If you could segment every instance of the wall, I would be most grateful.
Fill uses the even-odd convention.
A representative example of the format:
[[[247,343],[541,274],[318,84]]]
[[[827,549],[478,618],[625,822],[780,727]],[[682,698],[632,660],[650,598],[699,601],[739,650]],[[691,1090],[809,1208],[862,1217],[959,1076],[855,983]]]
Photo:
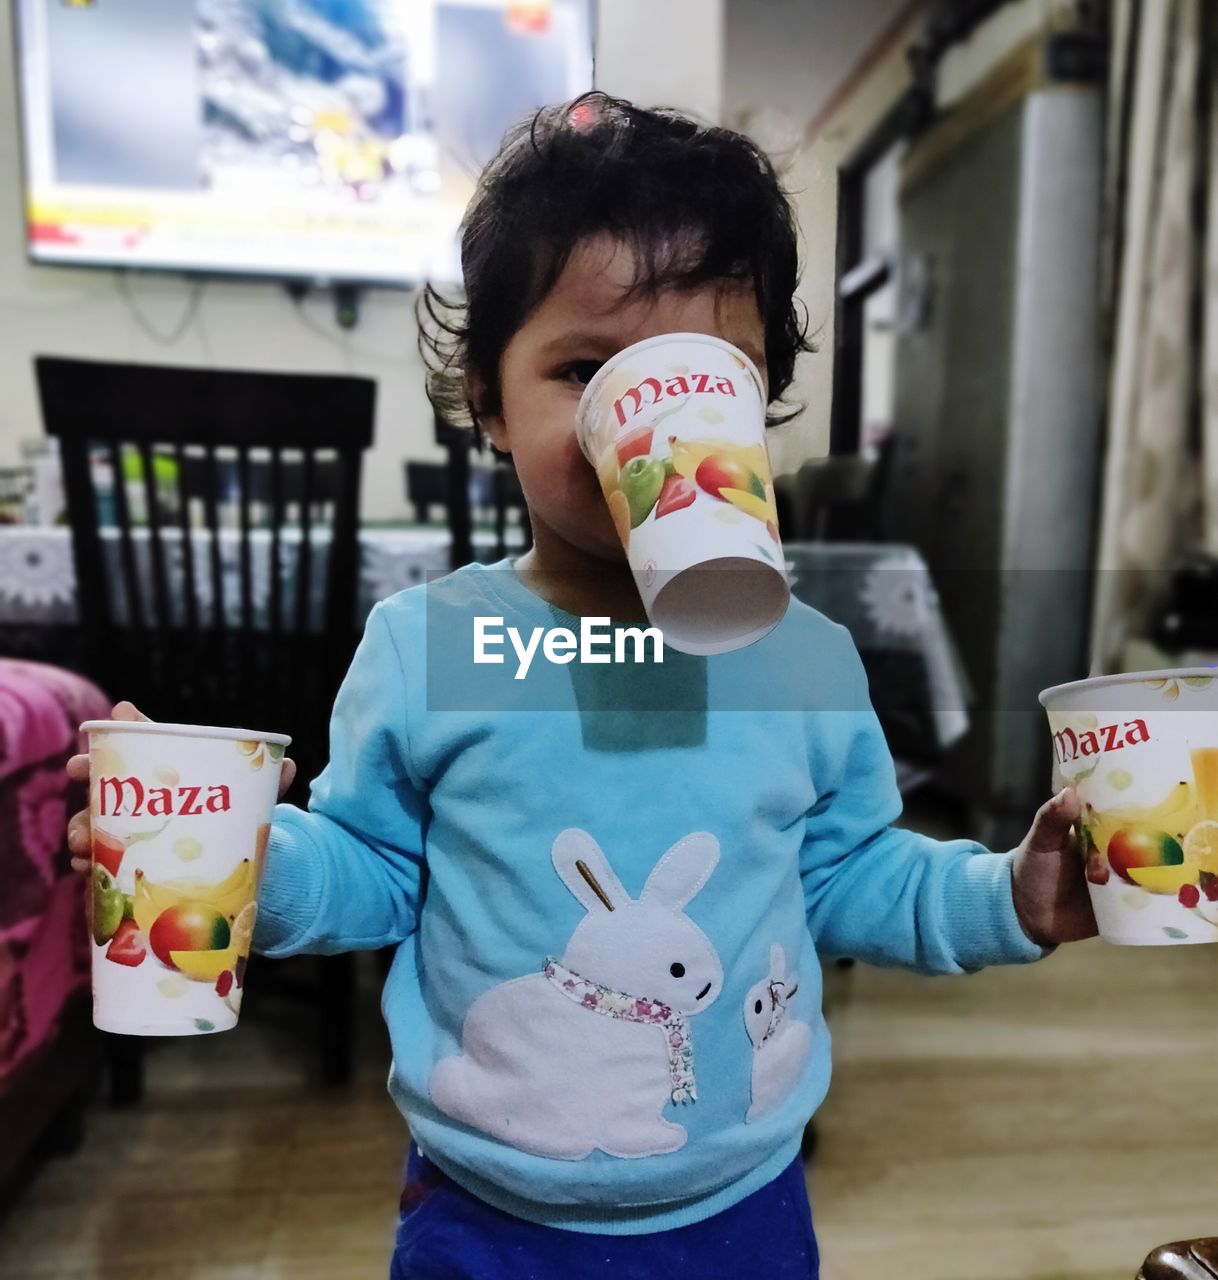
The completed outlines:
[[[828,453],[832,387],[837,169],[911,83],[907,51],[920,35],[927,4],[906,0],[727,0],[724,60],[723,123],[753,134],[781,164],[801,227],[803,274],[799,297],[808,310],[810,332],[820,350],[801,359],[788,399],[807,405],[803,414],[770,438],[776,471],[794,471],[804,459]],[[1039,30],[1068,23],[1077,0],[1015,0],[1000,9],[946,57],[939,71],[938,102],[946,110],[1015,45]],[[891,394],[881,366],[879,380],[866,386],[864,411],[882,417]],[[869,331],[869,342],[892,345],[892,333]]]
[[[1015,0],[1004,5],[973,31],[969,38],[948,50],[938,69],[936,88],[936,102],[941,111],[949,109],[961,99],[1015,48],[1046,31],[1072,27],[1075,22],[1075,11],[1080,7],[1079,0]]]
[[[372,290],[363,297],[360,324],[351,334],[336,328],[328,295],[309,296],[298,312],[282,287],[217,281],[199,285],[170,277],[134,276],[122,281],[112,272],[29,266],[24,256],[18,127],[10,23],[0,20],[0,192],[0,350],[0,466],[17,460],[20,440],[42,433],[31,363],[37,353],[159,363],[350,373],[375,378],[379,384],[376,441],[365,468],[363,512],[370,520],[405,516],[402,459],[444,456],[433,443],[430,410],[423,391],[423,370],[416,352],[412,294]],[[720,112],[723,0],[600,0],[597,80],[601,88],[643,101],[671,102],[716,120]]]
[[[720,121],[724,75],[724,37],[726,0],[598,0],[597,87],[645,106],[669,106],[693,113],[710,122]]]
[[[827,451],[831,400],[837,166],[910,82],[905,54],[921,23],[921,6],[906,0],[700,0],[599,0],[597,85],[642,103],[674,105],[755,135],[780,163],[802,230],[803,277],[800,293],[819,352],[801,359],[789,398],[807,405],[805,413],[771,438],[776,470],[785,471]],[[372,290],[363,297],[360,324],[351,334],[336,327],[329,295],[311,295],[296,309],[282,287],[214,281],[201,286],[180,279],[31,266],[24,260],[18,137],[10,26],[0,22],[0,190],[0,309],[0,466],[17,460],[19,440],[41,434],[30,358],[45,353],[152,362],[349,373],[376,378],[380,387],[376,442],[365,470],[364,513],[372,520],[404,516],[401,460],[444,456],[435,446],[415,339],[412,294]],[[1023,0],[1035,8],[1050,0]]]
[[[807,406],[799,417],[771,434],[771,452],[777,472],[794,470],[806,459],[828,453],[832,386],[837,167],[910,83],[905,51],[921,27],[921,5],[900,0],[771,0],[727,0],[723,123],[753,134],[779,163],[801,227],[802,280],[798,296],[807,310],[810,333],[819,350],[800,359],[788,400]]]

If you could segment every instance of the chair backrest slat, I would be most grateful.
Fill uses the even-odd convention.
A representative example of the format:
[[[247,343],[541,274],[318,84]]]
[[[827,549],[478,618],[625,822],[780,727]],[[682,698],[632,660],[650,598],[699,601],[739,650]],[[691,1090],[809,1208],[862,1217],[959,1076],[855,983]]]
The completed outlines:
[[[240,445],[238,456],[240,503],[240,570],[241,626],[245,633],[253,630],[253,603],[250,541],[252,496],[251,491],[249,453],[248,446]]]
[[[81,439],[61,449],[61,454],[66,498],[72,509],[92,514],[90,518],[72,523],[73,552],[77,570],[77,587],[80,600],[80,614],[83,626],[97,634],[104,634],[111,626],[115,596],[109,567],[105,559],[99,533],[98,497],[94,485],[90,446],[87,440]]]
[[[277,447],[271,450],[271,474],[270,487],[271,509],[271,530],[269,598],[269,625],[272,636],[277,637],[283,630],[282,601],[281,531],[284,510],[282,474],[282,451]]]
[[[144,499],[148,525],[149,559],[152,576],[154,611],[154,625],[162,642],[173,623],[170,610],[169,584],[165,553],[161,533],[162,525],[159,498],[154,471],[154,457],[151,444],[145,440],[137,445],[142,476]]]
[[[323,764],[330,703],[358,635],[356,621],[358,500],[362,455],[372,440],[376,384],[362,378],[129,365],[37,357],[36,372],[46,431],[59,441],[76,559],[80,610],[89,672],[115,695],[141,700],[154,718],[249,724],[300,735],[293,749],[306,782]],[[100,502],[89,457],[100,446],[113,474],[112,503]],[[138,504],[129,504],[124,459],[140,460],[143,484],[130,486]],[[314,578],[321,576],[323,629],[318,634]],[[118,612],[120,588],[128,601],[124,618]],[[210,609],[200,595],[210,582]],[[286,527],[295,511],[299,528]]]
[[[312,491],[313,451],[305,449],[302,462],[302,483],[300,497],[300,544],[297,562],[295,626],[297,635],[304,635],[309,629],[309,614],[311,593],[312,527]]]
[[[129,628],[142,631],[145,627],[142,589],[134,545],[121,446],[117,440],[109,440],[107,450],[112,479],[111,491],[120,540],[119,552]]]
[[[327,568],[325,630],[328,637],[340,636],[352,624],[355,602],[354,593],[343,591],[342,583],[357,583],[359,579],[359,546],[357,534],[357,516],[361,475],[358,455],[353,458],[340,455],[338,478],[335,494],[335,511]],[[331,651],[327,656],[331,662],[341,662],[343,654]]]
[[[473,560],[472,514],[470,500],[470,483],[471,465],[468,440],[464,435],[456,435],[451,428],[442,435],[448,455],[447,476],[448,484],[447,507],[447,520],[450,536],[450,569],[459,568]],[[437,429],[438,438],[442,433]]]
[[[179,439],[174,446],[177,527],[180,540],[181,558],[185,586],[183,615],[187,629],[196,634],[199,626],[198,605],[194,560],[194,550],[191,533],[189,497],[186,482],[186,472],[187,460],[183,444]]]
[[[206,447],[206,467],[208,478],[204,499],[206,523],[209,534],[209,546],[208,550],[211,579],[212,611],[212,627],[218,635],[224,630],[225,622],[223,571],[220,543],[218,488],[219,479],[214,445],[210,443]]]

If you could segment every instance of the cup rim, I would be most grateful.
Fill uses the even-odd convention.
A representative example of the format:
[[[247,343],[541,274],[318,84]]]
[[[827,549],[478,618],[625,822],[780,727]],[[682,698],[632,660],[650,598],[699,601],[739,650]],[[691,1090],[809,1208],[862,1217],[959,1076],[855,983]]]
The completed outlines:
[[[678,342],[685,343],[704,343],[728,352],[744,362],[746,371],[750,372],[759,391],[763,384],[761,376],[755,364],[745,352],[731,343],[714,335],[694,332],[675,332],[651,336],[623,348],[607,360],[596,373],[582,393],[575,415],[577,441],[587,458],[588,452],[585,442],[586,407],[590,405],[600,385],[625,356],[634,354],[656,345]],[[762,402],[763,414],[767,406]]]
[[[112,720],[97,719],[84,721],[79,727],[80,731],[87,733],[96,731],[115,732],[140,732],[184,737],[252,741],[260,741],[288,747],[292,740],[290,735],[239,728],[146,721]]]
[[[1112,674],[1063,683],[1042,690],[1038,695],[1038,700],[1046,709],[1051,700],[1069,691],[1098,688],[1127,683],[1142,683],[1153,680],[1165,680],[1175,678],[1206,677],[1218,679],[1218,667],[1179,667],[1158,670]]]

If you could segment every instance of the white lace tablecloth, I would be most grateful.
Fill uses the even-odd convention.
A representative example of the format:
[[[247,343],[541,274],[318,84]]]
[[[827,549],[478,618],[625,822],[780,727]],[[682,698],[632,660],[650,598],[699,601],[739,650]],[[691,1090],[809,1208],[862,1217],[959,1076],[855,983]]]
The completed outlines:
[[[888,544],[785,543],[792,594],[849,629],[869,674],[872,700],[895,753],[927,759],[960,739],[968,728],[968,685],[925,562],[913,547]],[[66,625],[77,620],[76,588],[70,534],[66,528],[0,527],[0,626]],[[447,571],[449,538],[444,528],[361,529],[358,623],[377,601]],[[255,529],[251,541],[251,594],[256,626],[269,621],[270,535]],[[221,554],[226,612],[234,624],[240,621],[240,539],[238,530],[221,530]],[[292,618],[296,598],[298,531],[282,533],[281,586],[283,617]],[[192,539],[196,597],[204,619],[211,601],[210,541],[204,534]],[[309,578],[313,625],[320,627],[326,539],[315,538]],[[133,530],[144,583],[150,582],[146,531]],[[476,530],[474,540],[478,559],[493,559],[492,535]],[[181,547],[170,542],[168,572],[181,576]],[[117,537],[107,540],[106,549],[117,570],[119,546]],[[120,601],[115,611],[116,622],[125,615]]]
[[[0,528],[0,625],[72,624],[77,620],[76,581],[70,531],[65,527],[4,526]],[[376,602],[448,569],[449,537],[445,529],[407,528],[361,530],[358,611],[362,619]],[[251,596],[256,621],[261,625],[269,618],[271,539],[266,530],[252,530],[251,535]],[[240,618],[240,531],[221,528],[219,538],[226,614],[235,622]],[[299,530],[282,532],[280,559],[284,617],[295,606]],[[191,538],[196,598],[203,617],[212,600],[209,536],[203,533]],[[314,618],[320,613],[328,537],[313,535],[309,576]],[[147,530],[137,528],[131,531],[146,600],[151,582]],[[181,543],[174,530],[164,531],[168,575],[175,581],[183,574]],[[105,553],[117,571],[121,543],[116,535],[103,537]],[[480,556],[489,556],[492,538],[475,532],[475,547]],[[124,617],[124,602],[117,601],[116,620]]]
[[[871,698],[894,753],[914,759],[930,758],[955,743],[968,731],[971,694],[968,679],[940,606],[939,597],[924,559],[914,547],[899,544],[785,543],[784,548],[793,595],[849,629],[868,672]]]

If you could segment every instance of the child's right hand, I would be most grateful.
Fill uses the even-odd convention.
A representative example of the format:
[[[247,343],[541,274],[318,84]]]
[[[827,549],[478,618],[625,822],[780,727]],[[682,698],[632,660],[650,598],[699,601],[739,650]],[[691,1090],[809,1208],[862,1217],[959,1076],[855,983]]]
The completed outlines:
[[[91,863],[91,831],[89,810],[87,806],[69,819],[67,830],[69,851],[73,854],[71,865],[74,871],[83,874],[88,873]],[[75,782],[89,783],[89,755],[79,754],[69,758],[66,768],[69,779]],[[129,701],[122,701],[114,706],[110,717],[115,720],[147,721],[151,718],[144,715]],[[283,760],[279,784],[279,798],[284,795],[293,782],[296,772],[296,765],[289,757]]]

